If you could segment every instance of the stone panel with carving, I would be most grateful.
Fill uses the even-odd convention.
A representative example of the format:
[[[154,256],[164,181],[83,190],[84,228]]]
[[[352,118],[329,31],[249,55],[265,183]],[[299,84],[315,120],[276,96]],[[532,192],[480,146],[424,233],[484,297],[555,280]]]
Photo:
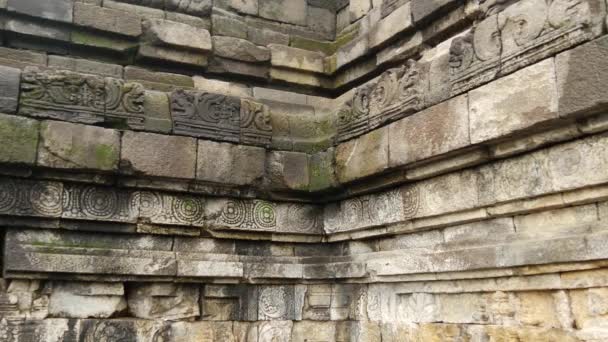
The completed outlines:
[[[131,201],[132,193],[128,191],[122,191],[115,188],[69,184],[64,186],[62,218],[85,220],[89,220],[119,222],[136,222],[138,215],[137,207],[131,206]]]
[[[239,142],[240,138],[241,120],[241,102],[240,98],[216,94],[201,92],[178,90],[171,93],[171,111],[175,133],[216,140],[234,142]]]
[[[483,14],[474,27],[468,33],[453,40],[450,50],[450,64],[451,92],[453,96],[490,81],[497,77],[514,71],[593,38],[597,32],[597,24],[593,17],[602,12],[603,4],[596,0],[532,0],[510,1],[487,0],[482,2],[481,6]]]
[[[269,106],[246,99],[241,99],[240,124],[240,143],[250,145],[255,145],[269,147],[271,142],[272,134],[273,130],[270,119]]]
[[[131,207],[138,208],[140,221],[141,220],[156,224],[179,225],[191,225],[200,226],[204,225],[205,217],[205,200],[201,196],[183,195],[176,195],[151,191],[136,191],[131,198]]]
[[[145,120],[144,109],[144,89],[142,85],[117,79],[77,73],[64,70],[48,70],[42,71],[33,67],[27,67],[22,74],[19,113],[32,116],[64,120],[85,123],[99,123],[117,121],[123,122],[129,127],[135,129],[143,129]]]
[[[0,215],[30,216],[41,217],[61,217],[64,194],[63,184],[56,182],[36,181],[18,180],[5,178],[0,180]]]

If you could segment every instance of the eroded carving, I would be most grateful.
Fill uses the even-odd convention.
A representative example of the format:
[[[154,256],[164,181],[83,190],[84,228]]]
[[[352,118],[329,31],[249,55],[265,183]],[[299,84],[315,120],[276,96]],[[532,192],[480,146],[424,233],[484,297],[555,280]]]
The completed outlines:
[[[136,332],[131,323],[127,321],[113,321],[108,320],[104,321],[84,321],[85,327],[82,340],[85,342],[129,342],[134,341],[138,338]]]
[[[191,91],[179,90],[171,93],[171,110],[175,133],[217,140],[235,142],[239,142],[240,137],[241,115],[241,103],[239,98],[203,92],[197,92]]]
[[[98,220],[124,222],[134,222],[137,217],[137,211],[130,206],[130,193],[107,187],[102,187],[75,185],[66,185],[64,189],[63,200],[63,208],[62,217],[73,219]]]
[[[453,40],[450,52],[450,60],[452,96],[492,80],[500,75],[509,73],[536,62],[556,53],[593,38],[594,34],[592,25],[591,0],[524,0],[518,1],[488,0],[481,2],[482,15],[472,30],[466,34]]]
[[[39,182],[2,179],[0,182],[0,214],[23,216],[56,217],[60,216],[62,211],[63,191],[63,187],[61,183],[53,182]]]
[[[277,218],[275,205],[272,203],[260,200],[249,201],[239,200],[229,200],[225,205],[221,212],[220,216],[218,220],[220,224],[240,229],[255,230],[275,230]]]
[[[241,99],[240,126],[240,142],[246,144],[257,145],[267,147],[270,145],[273,131],[270,120],[270,114],[267,106],[247,99]]]
[[[130,128],[142,129],[145,121],[143,104],[144,87],[137,83],[126,83],[121,80],[77,73],[63,70],[56,71],[52,70],[41,71],[36,68],[27,67],[22,74],[20,102],[20,113],[33,116],[51,118],[84,123],[97,123],[112,120],[123,120]]]
[[[138,208],[140,220],[148,220],[152,223],[161,224],[190,225],[203,225],[205,220],[205,201],[202,197],[198,197],[186,195],[173,195],[150,191],[139,191],[134,193],[131,199],[132,207]]]

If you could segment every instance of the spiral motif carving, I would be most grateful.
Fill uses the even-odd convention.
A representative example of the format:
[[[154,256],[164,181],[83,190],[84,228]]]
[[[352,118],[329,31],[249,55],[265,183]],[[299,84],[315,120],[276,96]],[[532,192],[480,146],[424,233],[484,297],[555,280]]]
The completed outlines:
[[[17,194],[17,188],[14,183],[9,181],[5,181],[0,183],[0,211],[5,212],[9,211],[15,207],[17,203],[18,199]]]
[[[84,214],[99,218],[110,218],[117,213],[119,204],[119,197],[117,193],[109,189],[91,187],[83,190],[81,194],[81,207]]]
[[[162,207],[162,201],[161,197],[157,193],[149,191],[141,191],[135,193],[132,199],[132,208],[137,208],[141,217],[149,218],[155,216]]]
[[[235,226],[239,226],[245,221],[246,217],[246,206],[244,202],[240,201],[229,201],[226,205],[224,209],[221,214],[221,218],[224,223]]]
[[[418,187],[414,185],[410,186],[407,186],[401,189],[401,194],[403,206],[404,218],[413,218],[418,212],[420,205],[420,193]]]
[[[253,215],[254,221],[256,225],[262,228],[272,228],[276,226],[276,215],[273,203],[262,201],[258,201],[255,203]]]
[[[184,196],[180,197],[175,197],[172,202],[172,213],[175,218],[183,222],[187,223],[191,223],[199,220],[203,218],[204,214],[204,206],[201,200],[188,196]]]
[[[301,232],[313,232],[317,226],[317,217],[318,213],[314,207],[297,204],[291,204],[288,208],[288,213],[287,218],[289,226],[290,227],[286,227],[291,230],[295,230]]]
[[[287,311],[285,303],[286,303],[286,295],[284,287],[267,287],[261,291],[259,303],[261,312],[265,317],[277,319],[284,317]]]
[[[62,207],[63,187],[56,183],[36,183],[31,187],[29,194],[29,199],[33,209],[39,214],[48,215],[60,215],[62,211]]]

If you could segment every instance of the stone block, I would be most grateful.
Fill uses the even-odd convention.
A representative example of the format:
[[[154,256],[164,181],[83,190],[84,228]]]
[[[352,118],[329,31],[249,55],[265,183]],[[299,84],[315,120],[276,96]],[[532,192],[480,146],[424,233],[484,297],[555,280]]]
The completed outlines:
[[[102,171],[112,171],[117,170],[120,157],[120,135],[118,131],[104,128],[57,121],[46,121],[41,124],[40,144],[39,142],[37,164],[44,167],[74,169],[86,169]]]
[[[212,50],[212,45],[210,33],[205,29],[194,27],[189,25],[161,19],[149,19],[143,21],[144,35],[144,41],[157,45],[166,45],[179,48],[188,49],[207,52]]]
[[[436,177],[411,186],[408,190],[408,198],[404,200],[404,206],[416,217],[431,216],[475,208],[480,204],[478,198],[482,190],[477,187],[478,175],[475,171],[468,171],[468,170]]]
[[[321,322],[303,321],[299,321],[294,323],[291,337],[291,341],[296,342],[319,341],[334,341],[336,333],[336,326],[334,322]]]
[[[336,171],[338,180],[342,183],[346,183],[351,181],[382,172],[388,168],[389,156],[389,132],[388,127],[383,127],[360,137],[341,144],[336,147]]]
[[[200,322],[178,322],[171,324],[171,328],[169,333],[171,337],[171,341],[177,342],[200,341],[217,341],[236,342],[233,332],[233,322],[216,322],[202,321]]]
[[[556,237],[573,234],[583,234],[589,232],[594,225],[598,223],[597,210],[596,205],[587,205],[546,211],[526,215],[516,216],[514,220],[517,233],[529,237]]]
[[[194,179],[195,174],[196,152],[196,140],[188,137],[169,136],[149,133],[126,131],[123,135],[122,139],[121,162],[121,169],[127,173],[161,177],[189,179]]]
[[[76,318],[109,318],[123,313],[127,308],[127,303],[124,294],[124,288],[122,283],[95,283],[73,282],[54,282],[49,300],[49,315],[53,317]]]
[[[349,3],[350,22],[354,22],[366,15],[372,8],[372,0],[351,0]]]
[[[151,319],[174,320],[187,319],[196,317],[200,315],[199,306],[199,286],[192,284],[158,283],[145,284],[132,284],[128,286],[128,291],[127,295],[129,312],[134,316],[138,318]]]
[[[4,66],[16,68],[23,69],[27,66],[34,66],[43,67],[47,65],[47,57],[46,53],[39,53],[31,51],[18,49],[13,49],[2,47],[0,47],[0,61]]]
[[[231,8],[235,9],[238,12],[255,16],[259,15],[258,14],[258,0],[229,0],[229,4]]]
[[[212,30],[213,36],[226,36],[244,39],[247,39],[248,27],[238,16],[233,15],[228,12],[223,11],[215,9],[211,17],[212,25]]]
[[[0,112],[10,114],[14,114],[17,110],[20,84],[21,72],[19,69],[1,66],[0,69]]]
[[[457,2],[453,0],[412,0],[411,3],[411,7],[412,15],[413,19],[416,24],[423,21],[429,20],[430,16],[434,14],[446,6]]]
[[[334,167],[335,149],[331,148],[324,152],[318,152],[310,156],[310,164],[309,175],[310,179],[309,190],[312,192],[326,190],[337,186],[338,182],[334,171],[335,165]]]
[[[267,176],[271,188],[276,189],[304,190],[308,190],[310,176],[309,175],[309,158],[308,154],[296,152],[273,151],[269,153],[267,165]]]
[[[270,76],[270,69],[268,65],[260,64],[254,64],[218,57],[214,57],[209,61],[209,65],[207,71],[211,73],[222,74],[230,74],[238,76],[242,76],[251,77],[260,80],[268,80]]]
[[[181,23],[189,25],[195,27],[208,30],[209,32],[211,29],[211,17],[203,17],[203,18],[185,14],[173,12],[164,12],[166,16],[165,19],[172,21]]]
[[[553,119],[557,118],[557,88],[555,83],[554,60],[548,59],[469,92],[469,106],[471,142],[478,143],[516,133]]]
[[[8,0],[6,8],[10,11],[13,11],[31,16],[57,21],[72,23],[72,15],[74,4],[74,0],[51,0],[47,1],[27,0]]]
[[[150,59],[164,61],[168,61],[181,64],[197,66],[206,66],[208,62],[207,54],[205,52],[185,50],[180,50],[170,47],[156,46],[148,44],[141,44],[137,52],[137,59]]]
[[[244,39],[225,36],[213,36],[213,49],[215,54],[222,57],[248,62],[264,62],[270,60],[270,51],[264,47],[257,46],[249,41]]]
[[[98,62],[85,59],[64,57],[65,56],[57,56],[53,55],[48,57],[48,66],[57,69],[65,69],[83,73],[100,75],[118,78],[122,78],[123,74],[123,69],[120,65]]]
[[[369,40],[367,36],[363,36],[358,38],[339,48],[336,54],[336,70],[347,64],[363,56],[369,52]]]
[[[104,50],[115,51],[121,53],[128,53],[137,48],[138,43],[125,37],[114,35],[101,35],[96,32],[83,28],[76,27],[71,31],[70,41],[74,44],[81,46],[103,49]]]
[[[74,24],[104,31],[135,37],[140,36],[142,32],[141,17],[123,11],[76,2],[74,5]]]
[[[258,0],[259,6],[259,16],[267,19],[303,26],[305,26],[307,22],[307,9],[308,5],[306,0],[293,0],[288,2],[279,0]]]
[[[560,116],[569,116],[579,114],[583,114],[600,110],[605,108],[608,103],[608,100],[602,91],[608,84],[608,68],[606,62],[606,57],[608,53],[608,37],[603,37],[560,54],[555,59],[557,78],[557,86],[559,94],[558,108]]]
[[[107,0],[103,2],[103,7],[120,10],[134,14],[143,18],[152,19],[162,19],[165,17],[165,13],[163,10],[159,9],[141,6],[111,0]],[[99,6],[102,4],[94,4]]]
[[[172,124],[169,105],[169,98],[166,93],[149,90],[145,92],[144,103],[144,111],[145,115],[144,128],[146,131],[150,131],[164,133],[169,133],[172,129]]]
[[[274,31],[270,29],[264,28],[259,28],[252,26],[248,26],[248,40],[257,45],[263,46],[267,46],[271,44],[289,45],[290,41],[290,35],[279,32]]]
[[[389,40],[399,33],[412,28],[413,27],[410,2],[409,2],[395,10],[381,20],[376,26],[371,29],[369,36],[369,44],[371,48],[377,47],[378,46]]]
[[[548,162],[547,168],[549,173],[549,177],[555,191],[561,191],[601,184],[608,181],[608,172],[606,172],[608,164],[608,157],[606,154],[606,144],[608,137],[600,135],[590,137],[585,139],[557,146],[549,150],[545,158]]]
[[[461,96],[442,103],[419,112],[394,123],[389,126],[389,134],[390,166],[402,166],[410,163],[456,150],[470,145],[469,137],[468,104],[466,96]],[[420,144],[421,140],[425,143]]]
[[[289,68],[320,73],[324,73],[324,55],[321,53],[294,48],[276,44],[269,45],[271,56],[271,62],[273,66],[276,66]]]
[[[253,185],[260,182],[264,176],[265,158],[266,151],[263,148],[225,143],[221,143],[204,140],[198,140],[198,158],[196,179],[203,181],[221,184],[244,185]]]
[[[194,88],[194,83],[192,77],[184,75],[160,72],[155,72],[140,68],[139,67],[127,66],[124,71],[124,76],[127,81],[136,81],[143,84],[150,89],[162,91],[168,91],[177,88]]]
[[[272,81],[285,82],[294,84],[302,86],[315,87],[322,87],[326,84],[324,81],[325,79],[320,76],[304,72],[294,71],[288,69],[274,68],[274,67],[270,69],[270,77]]]
[[[252,89],[244,84],[217,80],[203,77],[204,76],[193,76],[194,86],[196,89],[211,93],[219,94],[236,97],[252,97],[253,94]]]
[[[68,42],[70,39],[70,30],[64,26],[62,26],[35,21],[29,18],[24,18],[18,17],[5,20],[5,30],[11,32],[29,36],[34,36],[38,38],[44,38],[52,40]],[[46,48],[57,53],[67,53],[66,49],[56,44],[46,44]],[[27,42],[22,43],[20,40],[15,40],[12,45],[19,47],[30,48]]]
[[[334,40],[335,36],[336,28],[336,16],[335,12],[329,9],[318,7],[308,6],[307,26],[311,29],[316,32],[323,33],[327,40]]]
[[[36,158],[39,135],[39,125],[38,121],[33,120],[21,117],[0,114],[0,145],[2,148],[0,151],[0,163],[12,163],[32,165],[36,162]]]
[[[212,9],[212,0],[165,0],[165,9],[169,11],[173,11],[187,14],[200,17],[204,17],[209,15]]]

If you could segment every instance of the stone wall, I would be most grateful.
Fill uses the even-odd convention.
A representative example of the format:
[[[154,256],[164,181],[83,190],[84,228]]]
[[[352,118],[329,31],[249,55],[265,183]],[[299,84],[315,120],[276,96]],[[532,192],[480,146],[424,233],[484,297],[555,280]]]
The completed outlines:
[[[608,161],[608,47],[606,0],[286,0],[0,0],[0,219],[2,247],[0,289],[0,341],[86,341],[383,342],[390,341],[608,341]]]

